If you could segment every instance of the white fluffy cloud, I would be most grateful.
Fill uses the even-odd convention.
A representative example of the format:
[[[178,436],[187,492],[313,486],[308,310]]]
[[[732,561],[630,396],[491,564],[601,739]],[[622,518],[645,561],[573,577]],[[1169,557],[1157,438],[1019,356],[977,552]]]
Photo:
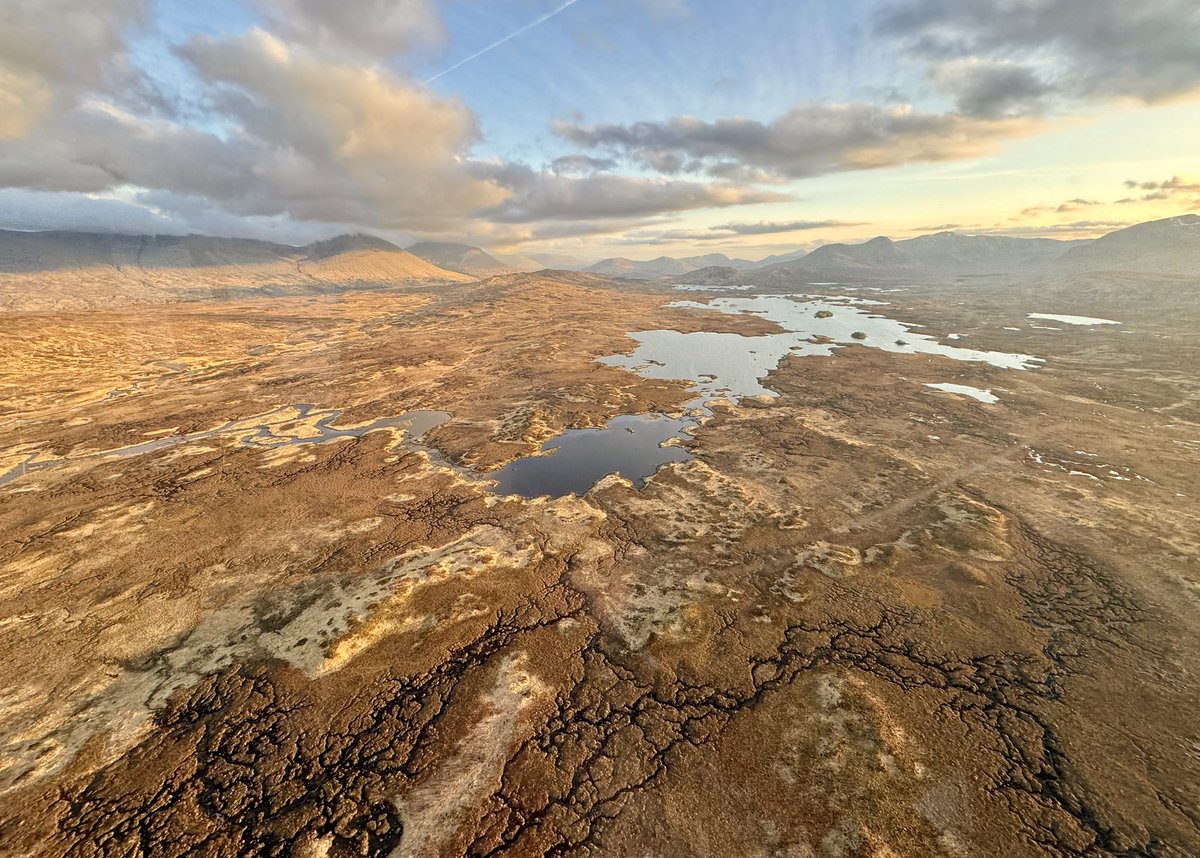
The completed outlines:
[[[54,119],[44,133],[0,143],[0,185],[45,190],[101,191],[128,185],[152,193],[158,206],[170,213],[173,197],[200,196],[237,214],[252,216],[287,215],[293,219],[403,229],[425,216],[459,215],[500,202],[508,194],[490,182],[473,177],[462,165],[479,133],[466,106],[401,81],[373,67],[347,66],[322,60],[305,49],[291,47],[265,32],[255,31],[235,40],[196,39],[181,51],[210,85],[219,131],[188,126],[167,118],[139,116],[97,99],[84,101]]]
[[[256,4],[266,19],[271,30],[290,42],[306,45],[327,54],[363,60],[384,59],[409,50],[443,44],[446,34],[432,0],[262,0],[256,0]]]
[[[83,4],[69,0],[5,0],[0,8],[0,141],[29,135],[60,106],[100,86],[116,90],[138,88],[126,61],[124,31],[148,18],[151,4],[148,0],[91,0]]]
[[[158,224],[163,228],[277,233],[290,222],[300,235],[316,229],[353,228],[429,234],[496,235],[504,240],[539,235],[576,235],[613,230],[613,222],[685,210],[782,199],[782,195],[720,182],[670,181],[594,173],[612,164],[601,160],[570,156],[544,170],[504,161],[478,161],[472,151],[482,140],[473,112],[459,99],[443,96],[397,72],[387,61],[395,55],[444,37],[431,0],[253,0],[267,26],[233,37],[197,36],[175,48],[201,95],[186,117],[151,106],[152,88],[132,70],[123,39],[132,26],[146,22],[150,0],[98,0],[84,9],[68,10],[66,0],[7,0],[5,29],[0,34],[0,188],[25,193],[17,198],[41,218],[64,192],[121,197],[122,203],[81,203],[78,210],[110,225]],[[146,219],[129,210],[144,205]]]

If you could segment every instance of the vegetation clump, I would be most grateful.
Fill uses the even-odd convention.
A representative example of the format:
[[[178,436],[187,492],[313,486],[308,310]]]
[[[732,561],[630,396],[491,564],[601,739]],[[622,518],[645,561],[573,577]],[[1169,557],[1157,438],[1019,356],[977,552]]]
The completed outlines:
[[[860,331],[856,331],[851,334],[851,338],[858,340],[865,340],[867,337],[867,333]]]
[[[833,317],[833,312],[828,310],[821,310],[816,312],[816,318],[824,319]]]

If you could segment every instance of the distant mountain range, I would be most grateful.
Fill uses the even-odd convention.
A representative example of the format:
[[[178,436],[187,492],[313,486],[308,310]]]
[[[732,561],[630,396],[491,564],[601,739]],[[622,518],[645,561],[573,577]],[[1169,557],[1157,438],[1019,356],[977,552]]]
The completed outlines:
[[[392,285],[467,282],[519,270],[478,248],[464,244],[424,242],[405,250],[385,240],[367,235],[346,235],[300,247],[253,240],[190,236],[138,236],[65,232],[25,232],[0,230],[0,309],[67,308],[269,294],[298,294]],[[1105,271],[1200,276],[1200,215],[1190,214],[1135,225],[1090,241],[1064,241],[944,232],[897,241],[882,236],[857,244],[833,244],[768,258],[757,263],[716,253],[677,258],[663,256],[652,260],[606,259],[581,269],[586,274],[677,283],[786,285],[813,280],[945,278],[997,275],[1049,275]],[[525,257],[522,268],[536,266],[551,259]]]
[[[477,277],[488,277],[512,273],[520,269],[505,264],[478,247],[459,243],[433,242],[422,242],[406,248],[408,252],[440,268]]]
[[[733,268],[735,270],[746,270],[755,267],[759,264],[743,259],[733,259],[721,253],[710,254],[678,258],[663,256],[647,261],[638,261],[620,257],[605,259],[578,270],[586,272],[633,279],[656,279],[662,277],[676,276],[714,266]]]
[[[1070,271],[1121,270],[1161,273],[1192,274],[1200,273],[1200,215],[1191,214],[1139,224],[1108,234],[1092,242],[1069,248],[1055,264],[1059,270]]]
[[[862,279],[945,278],[995,275],[1058,274],[1100,271],[1122,271],[1186,275],[1200,274],[1200,215],[1189,214],[1131,226],[1094,240],[1067,241],[944,232],[897,241],[881,236],[859,244],[830,244],[789,259],[741,271],[725,265],[670,276],[671,282],[711,284],[731,282],[766,285],[792,283],[799,277],[829,279]]]
[[[563,270],[580,270],[589,264],[586,259],[566,254],[544,253],[532,253],[527,256],[516,257],[509,256],[505,259],[511,264],[515,264],[519,261],[526,264],[532,263],[532,270],[549,268]]]
[[[19,310],[67,309],[204,299],[316,293],[386,285],[468,282],[478,278],[438,267],[382,239],[361,235],[348,235],[300,247],[253,240],[189,236],[138,236],[67,232],[21,232],[0,230],[0,309]]]
[[[578,260],[561,260],[555,267],[629,279],[667,279],[676,283],[711,283],[728,281],[770,283],[783,282],[799,275],[832,278],[859,278],[954,277],[1103,270],[1127,270],[1186,275],[1200,270],[1200,248],[1197,244],[1200,216],[1189,214],[1136,225],[1094,240],[1063,240],[968,234],[946,231],[897,241],[881,236],[858,244],[827,244],[811,251],[800,249],[754,262],[717,253],[677,258],[666,256],[644,261],[618,257],[603,259],[592,264],[567,264]]]
[[[1041,266],[1063,255],[1071,243],[1047,239],[1027,239],[997,236],[966,235],[952,232],[942,232],[899,241],[880,236],[860,244],[834,244],[822,246],[799,258],[756,269],[765,272],[781,269],[788,272],[801,271],[840,276],[869,276],[882,272],[898,276],[915,275],[962,276],[1012,272]]]
[[[27,232],[0,230],[0,273],[7,274],[43,272],[52,270],[98,268],[153,270],[238,267],[267,268],[283,267],[291,271],[319,266],[329,269],[334,258],[346,263],[370,258],[374,264],[399,279],[436,279],[462,281],[472,279],[462,274],[441,268],[380,238],[364,235],[346,235],[300,247],[247,239],[218,238],[200,235],[178,236],[126,235],[68,232]]]

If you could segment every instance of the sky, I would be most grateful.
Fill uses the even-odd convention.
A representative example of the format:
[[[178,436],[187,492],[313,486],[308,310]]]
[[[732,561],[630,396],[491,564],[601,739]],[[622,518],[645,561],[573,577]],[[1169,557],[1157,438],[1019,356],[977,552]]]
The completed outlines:
[[[1088,238],[1128,224],[1200,209],[1200,5],[1187,0],[460,0],[24,0],[0,0],[0,227],[255,237],[296,244],[347,232],[367,232],[405,244],[418,240],[468,242],[501,254],[546,258],[685,256],[717,252],[748,258],[885,234],[898,238],[939,230],[1062,238]]]

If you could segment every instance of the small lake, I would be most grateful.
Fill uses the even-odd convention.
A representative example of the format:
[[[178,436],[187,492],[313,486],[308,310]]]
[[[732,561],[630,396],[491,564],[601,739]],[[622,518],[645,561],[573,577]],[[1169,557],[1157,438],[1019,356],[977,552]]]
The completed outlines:
[[[989,389],[983,389],[966,385],[951,383],[925,383],[926,387],[945,392],[965,396],[984,403],[993,404],[999,402],[999,398]]]
[[[1053,321],[1071,325],[1084,326],[1109,325],[1118,325],[1122,322],[1107,319],[1074,315],[1035,313],[1028,313],[1027,317],[1034,320]]]
[[[802,293],[798,294],[715,298],[707,302],[679,301],[671,307],[712,310],[730,314],[750,313],[777,323],[784,332],[758,336],[706,331],[687,333],[666,329],[629,333],[638,344],[631,354],[600,358],[601,363],[630,370],[648,378],[689,381],[696,396],[687,410],[706,414],[705,404],[721,398],[736,402],[747,397],[779,395],[766,382],[787,355],[830,356],[836,348],[855,345],[903,354],[934,354],[965,362],[982,362],[1002,368],[1025,370],[1041,365],[1042,359],[1029,355],[975,350],[940,343],[936,338],[916,330],[920,326],[888,318],[875,311],[885,303],[856,297],[834,298]],[[663,465],[692,458],[692,453],[677,444],[690,439],[687,430],[699,424],[701,417],[674,418],[654,414],[619,416],[600,429],[570,430],[543,445],[540,454],[516,460],[495,474],[497,493],[529,497],[583,495],[608,474],[619,474],[640,487]],[[945,391],[970,396],[984,402],[998,401],[991,392],[960,385],[929,385]],[[676,287],[688,291],[697,287]]]
[[[749,313],[777,323],[787,332],[757,336],[709,332],[683,333],[672,330],[657,330],[631,333],[639,346],[630,354],[601,358],[602,363],[626,368],[650,378],[690,380],[705,400],[723,396],[736,400],[748,396],[776,396],[764,382],[787,355],[828,356],[837,348],[856,345],[902,354],[932,354],[966,362],[980,362],[1007,369],[1025,370],[1041,365],[1042,359],[1031,355],[984,351],[943,344],[934,337],[916,330],[919,326],[885,317],[873,309],[881,303],[859,299],[813,299],[808,296],[767,295],[741,298],[718,298],[706,303],[680,301],[670,306],[714,310],[730,314]]]
[[[697,424],[697,420],[685,418],[678,419],[656,414],[618,416],[602,428],[572,429],[542,445],[542,455],[526,457],[513,462],[492,476],[498,481],[494,491],[504,495],[518,495],[529,498],[586,494],[599,480],[611,474],[618,474],[640,488],[663,464],[688,460],[693,456],[687,449],[671,442],[685,439],[687,430]]]

